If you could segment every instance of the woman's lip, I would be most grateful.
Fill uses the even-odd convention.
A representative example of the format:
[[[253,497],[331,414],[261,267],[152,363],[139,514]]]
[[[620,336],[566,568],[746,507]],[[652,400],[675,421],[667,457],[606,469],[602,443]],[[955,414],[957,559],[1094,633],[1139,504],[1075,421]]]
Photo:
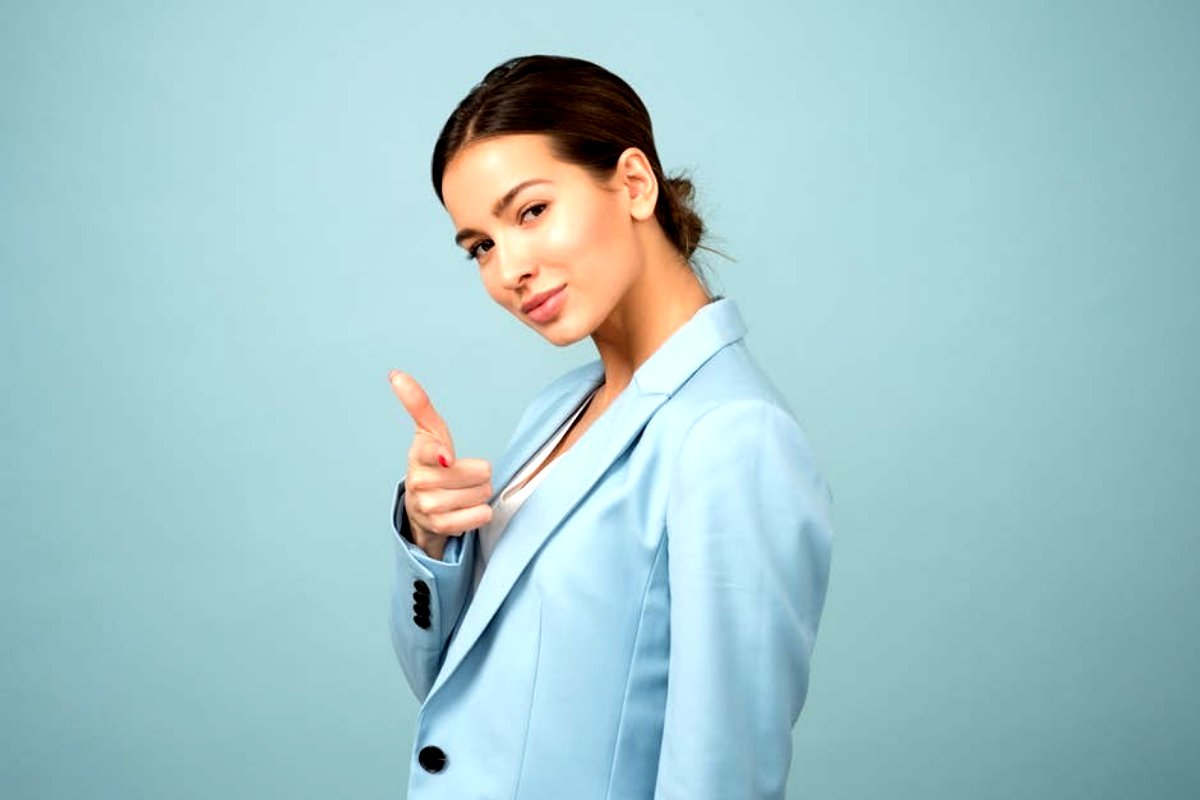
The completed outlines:
[[[527,312],[528,318],[537,323],[544,323],[548,322],[558,315],[565,302],[565,286],[557,290],[537,306]]]
[[[523,308],[526,314],[531,312],[554,296],[563,289],[565,288],[565,284],[556,289],[542,294],[538,300],[536,295],[535,297],[535,301]]]

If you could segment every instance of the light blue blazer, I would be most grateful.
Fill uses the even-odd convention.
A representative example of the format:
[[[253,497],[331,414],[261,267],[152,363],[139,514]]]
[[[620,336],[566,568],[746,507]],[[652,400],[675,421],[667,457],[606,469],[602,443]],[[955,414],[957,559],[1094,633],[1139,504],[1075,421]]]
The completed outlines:
[[[404,481],[399,482],[393,513],[397,575],[391,615],[393,645],[408,682],[421,703],[410,765],[409,800],[649,800],[739,800],[783,797],[792,753],[792,730],[807,694],[810,659],[827,588],[831,548],[830,493],[803,433],[786,402],[757,365],[744,343],[745,324],[732,300],[720,296],[699,310],[635,371],[632,381],[568,451],[557,459],[503,532],[472,597],[471,588],[477,529],[449,541],[443,560],[432,559],[405,538]],[[603,377],[598,358],[561,376],[533,398],[493,470],[493,499]]]

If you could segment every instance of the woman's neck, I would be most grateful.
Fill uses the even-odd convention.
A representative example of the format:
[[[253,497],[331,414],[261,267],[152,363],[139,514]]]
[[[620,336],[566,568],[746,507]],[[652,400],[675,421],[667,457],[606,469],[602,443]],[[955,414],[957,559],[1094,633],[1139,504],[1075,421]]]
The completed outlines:
[[[674,257],[655,269],[647,268],[622,298],[607,319],[592,335],[604,367],[604,384],[594,401],[604,408],[629,384],[635,371],[677,330],[712,299],[691,267],[672,250]]]

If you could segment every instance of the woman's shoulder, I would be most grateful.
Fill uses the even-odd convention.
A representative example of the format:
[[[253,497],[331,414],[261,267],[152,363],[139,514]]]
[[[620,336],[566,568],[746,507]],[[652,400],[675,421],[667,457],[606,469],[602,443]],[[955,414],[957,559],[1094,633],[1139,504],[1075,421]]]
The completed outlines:
[[[756,362],[743,342],[739,341],[721,349],[676,387],[652,413],[641,435],[645,445],[662,452],[677,453],[681,451],[685,440],[717,435],[742,441],[763,435],[762,418],[770,417],[770,430],[786,430],[803,437],[803,432],[787,400]],[[673,463],[669,458],[664,464]]]
[[[735,406],[770,406],[799,424],[796,413],[788,399],[754,357],[742,339],[719,351],[678,387],[659,412],[688,427],[699,418],[719,408]]]
[[[682,464],[685,469],[711,469],[714,461],[729,457],[732,463],[744,459],[746,453],[756,453],[758,458],[766,458],[768,454],[789,466],[789,480],[803,474],[831,500],[833,496],[821,475],[821,469],[809,435],[788,399],[755,359],[743,341],[739,341],[717,353],[678,388],[656,413],[651,421],[657,446],[673,454],[666,462],[673,470]]]

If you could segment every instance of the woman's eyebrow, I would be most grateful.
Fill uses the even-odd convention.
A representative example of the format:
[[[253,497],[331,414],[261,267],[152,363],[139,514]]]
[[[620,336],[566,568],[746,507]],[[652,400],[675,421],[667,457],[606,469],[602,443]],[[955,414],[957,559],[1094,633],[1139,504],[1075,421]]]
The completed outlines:
[[[530,186],[543,183],[552,183],[550,179],[534,178],[520,182],[507,191],[492,207],[492,216],[499,218],[505,210],[522,190]],[[482,232],[467,227],[457,232],[454,244],[459,245],[466,239],[478,235],[482,235]]]

